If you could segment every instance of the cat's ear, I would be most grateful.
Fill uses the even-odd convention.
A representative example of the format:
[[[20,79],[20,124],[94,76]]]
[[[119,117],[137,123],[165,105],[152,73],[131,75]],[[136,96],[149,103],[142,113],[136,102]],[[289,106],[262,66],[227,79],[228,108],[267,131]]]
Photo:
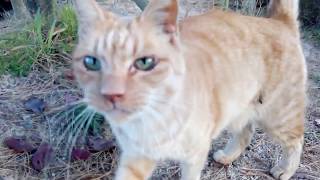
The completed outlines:
[[[104,13],[95,0],[75,0],[75,7],[80,25],[85,23],[89,23],[93,21],[94,21],[105,18],[104,17]]]
[[[149,4],[148,5],[142,14],[142,18],[150,21],[155,25],[160,28],[164,33],[173,34],[177,33],[177,24],[178,8],[178,4],[177,0],[150,0]]]
[[[80,36],[82,34],[91,28],[92,28],[92,25],[98,21],[102,21],[106,19],[106,18],[110,18],[112,17],[111,13],[105,12],[103,10],[98,4],[95,0],[75,0],[75,7],[77,15],[79,26],[79,32]]]

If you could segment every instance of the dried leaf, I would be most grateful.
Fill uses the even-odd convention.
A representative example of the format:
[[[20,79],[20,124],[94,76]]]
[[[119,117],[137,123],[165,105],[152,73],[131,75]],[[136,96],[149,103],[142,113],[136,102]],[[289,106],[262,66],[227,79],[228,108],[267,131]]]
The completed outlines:
[[[106,151],[116,147],[115,141],[114,139],[110,140],[107,140],[101,137],[97,136],[89,136],[88,139],[88,146],[91,151],[95,151],[97,152],[102,151]]]
[[[75,148],[74,150],[73,148],[72,155],[72,159],[77,160],[87,160],[90,156],[90,152],[86,149]]]
[[[48,165],[50,159],[52,158],[53,154],[53,149],[50,144],[46,143],[44,143],[40,145],[38,149],[32,157],[31,164],[32,162],[32,167],[36,170],[40,171]]]
[[[31,111],[35,113],[40,113],[44,112],[46,107],[46,102],[45,104],[44,100],[34,97],[32,97],[27,100],[26,100],[24,104],[25,108],[29,111]]]
[[[15,152],[20,153],[27,152],[29,153],[36,149],[35,148],[32,144],[27,141],[25,137],[9,137],[4,140],[4,145],[5,145],[9,148],[14,150]]]

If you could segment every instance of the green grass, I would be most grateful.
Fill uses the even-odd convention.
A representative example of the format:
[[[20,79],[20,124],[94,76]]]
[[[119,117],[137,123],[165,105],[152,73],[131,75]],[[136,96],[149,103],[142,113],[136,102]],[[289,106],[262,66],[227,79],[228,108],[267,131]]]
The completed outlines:
[[[76,37],[77,23],[75,12],[71,6],[64,6],[58,13],[58,18],[50,18],[53,20],[48,20],[38,12],[35,16],[31,24],[24,27],[20,30],[3,35],[0,39],[0,74],[9,73],[18,76],[24,76],[28,74],[34,65],[39,64],[43,64],[39,67],[44,67],[52,61],[55,54],[62,52],[68,53],[72,51]]]
[[[63,29],[62,30],[60,39],[61,39],[59,46],[62,50],[68,53],[71,52],[74,46],[74,40],[76,39],[77,35],[77,27],[78,27],[76,14],[72,6],[65,6],[60,10],[59,15],[59,17],[58,17],[60,25]]]
[[[33,63],[33,62],[32,58],[35,57],[35,52],[33,49],[33,45],[29,43],[29,37],[27,33],[22,33],[21,35],[17,36],[13,34],[8,35],[0,40],[0,47],[3,51],[0,55],[0,74],[2,74],[6,72],[8,72],[12,73],[16,75],[26,75],[26,74],[30,69]]]

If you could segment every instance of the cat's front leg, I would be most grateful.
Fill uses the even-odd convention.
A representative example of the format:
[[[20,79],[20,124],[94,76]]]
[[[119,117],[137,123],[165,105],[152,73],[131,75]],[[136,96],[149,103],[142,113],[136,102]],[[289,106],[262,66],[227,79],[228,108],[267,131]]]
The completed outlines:
[[[119,166],[117,171],[116,174],[115,180],[144,180],[148,179],[151,175],[154,168],[156,164],[156,162],[147,158],[143,157],[131,157],[124,155],[121,158]]]
[[[203,152],[205,153],[200,153],[196,156],[189,159],[185,160],[181,162],[182,174],[182,180],[200,180],[202,170],[204,167],[205,163],[207,159],[207,152]]]

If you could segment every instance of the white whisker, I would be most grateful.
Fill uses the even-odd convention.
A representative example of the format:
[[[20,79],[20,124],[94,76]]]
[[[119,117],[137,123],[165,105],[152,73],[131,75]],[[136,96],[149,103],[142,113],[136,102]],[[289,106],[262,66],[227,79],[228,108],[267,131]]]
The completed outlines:
[[[76,118],[72,120],[72,121],[67,127],[64,131],[64,132],[57,141],[56,146],[58,147],[62,141],[63,139],[66,135],[72,128],[73,126],[77,126],[83,121],[78,121],[85,113],[89,112],[89,109],[87,108],[85,109],[79,114],[78,114]]]
[[[74,147],[78,137],[81,132],[83,127],[84,127],[86,123],[88,125],[85,127],[89,127],[92,119],[95,113],[93,112],[89,112],[91,113],[88,113],[76,131],[74,136],[72,136],[72,133],[68,140],[68,145],[71,141],[71,145],[69,149],[67,148],[67,152],[69,150],[69,164],[70,164],[73,148]],[[70,173],[69,169],[68,168],[67,175],[67,179],[69,179]],[[89,122],[88,120],[89,118]]]

